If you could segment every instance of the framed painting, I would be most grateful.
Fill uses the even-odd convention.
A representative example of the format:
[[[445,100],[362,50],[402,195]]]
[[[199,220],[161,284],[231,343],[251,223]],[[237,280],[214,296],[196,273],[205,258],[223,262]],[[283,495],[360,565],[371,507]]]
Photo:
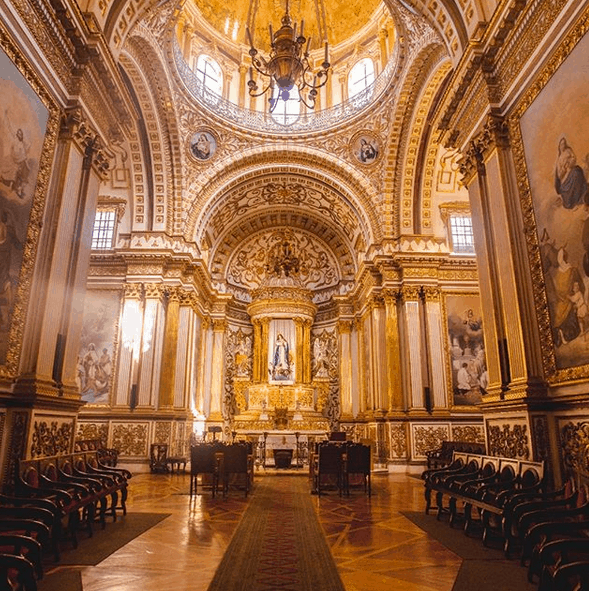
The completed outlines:
[[[445,314],[447,322],[448,363],[449,367],[448,375],[450,380],[449,389],[451,393],[453,406],[474,406],[481,402],[489,383],[486,361],[484,343],[483,325],[479,294],[456,293],[445,295]]]
[[[511,123],[514,139],[514,151],[525,220],[535,227],[528,234],[528,245],[534,274],[535,296],[546,373],[554,381],[587,376],[589,352],[589,137],[585,131],[589,126],[589,103],[581,98],[589,95],[589,38],[586,21],[569,34],[569,42],[564,42],[522,101]]]
[[[114,373],[118,330],[121,307],[121,292],[113,290],[89,290],[86,294],[81,338],[77,364],[76,380],[81,394],[81,398],[90,405],[110,405]]]
[[[26,64],[4,30],[0,26],[0,94],[2,98],[0,116],[0,375],[8,376],[16,374],[21,347],[26,307],[41,223],[43,208],[50,172],[58,126],[58,110]]]

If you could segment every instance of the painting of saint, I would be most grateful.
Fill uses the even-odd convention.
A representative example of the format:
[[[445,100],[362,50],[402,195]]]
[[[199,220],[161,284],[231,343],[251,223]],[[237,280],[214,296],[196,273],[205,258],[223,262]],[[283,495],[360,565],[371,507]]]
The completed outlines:
[[[371,164],[377,160],[380,152],[379,145],[379,141],[371,135],[363,134],[354,139],[352,142],[352,151],[356,159],[363,164]]]
[[[77,380],[82,399],[91,404],[103,405],[109,403],[113,374],[113,358],[114,344],[120,305],[120,294],[115,291],[97,290],[87,292],[86,297],[80,350],[78,356]]]
[[[281,333],[279,333],[276,339],[274,351],[274,355],[272,367],[272,376],[274,380],[281,380],[290,379],[291,369],[290,351],[289,344]]]
[[[9,340],[9,334],[18,287],[28,230],[28,225],[49,116],[49,112],[32,88],[4,52],[0,51],[0,94],[2,101],[0,116],[0,365],[5,363]]]
[[[483,324],[480,312],[480,304],[478,295],[458,294],[448,294],[446,298],[450,363],[451,363],[451,386],[453,394],[453,404],[459,406],[471,406],[480,403],[488,387],[488,377],[484,347]]]
[[[190,144],[190,149],[193,156],[197,159],[203,161],[209,160],[214,155],[217,146],[216,141],[213,135],[207,131],[199,131],[193,135]]]
[[[589,70],[589,37],[585,36],[576,46],[539,92],[521,116],[520,128],[538,240],[556,369],[565,369],[586,364],[589,357],[589,191],[587,179],[589,172],[589,140],[585,131],[589,125],[589,109],[577,98],[589,94],[589,78],[578,74]]]

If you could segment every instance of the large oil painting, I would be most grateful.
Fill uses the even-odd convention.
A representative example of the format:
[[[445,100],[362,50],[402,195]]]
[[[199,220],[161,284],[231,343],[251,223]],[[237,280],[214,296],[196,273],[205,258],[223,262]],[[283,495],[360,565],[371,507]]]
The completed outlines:
[[[121,302],[120,292],[107,290],[91,290],[86,293],[80,351],[78,356],[77,379],[82,399],[91,405],[108,405],[110,401],[114,371],[114,355]]]
[[[453,395],[453,405],[458,406],[472,406],[482,402],[482,395],[486,393],[489,379],[486,364],[483,329],[480,301],[478,294],[447,294],[446,299],[446,311],[448,327],[448,336],[451,370],[451,387]]]
[[[548,81],[521,117],[520,125],[531,196],[535,218],[553,342],[556,369],[566,369],[586,364],[589,357],[589,194],[588,188],[589,162],[589,101],[589,36],[585,35]]]
[[[4,52],[0,50],[0,128],[0,366],[6,363],[10,329],[13,318],[14,307],[22,265],[29,221],[46,130],[50,113],[27,81]]]

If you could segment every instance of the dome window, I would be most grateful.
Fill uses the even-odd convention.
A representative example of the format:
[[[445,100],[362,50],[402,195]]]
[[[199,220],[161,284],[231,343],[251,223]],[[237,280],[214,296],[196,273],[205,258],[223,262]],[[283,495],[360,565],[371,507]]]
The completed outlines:
[[[351,98],[363,91],[367,88],[374,82],[375,78],[374,64],[370,58],[364,58],[355,64],[349,73],[348,78],[348,97]]]
[[[196,71],[197,78],[207,90],[219,96],[222,96],[223,75],[222,74],[221,68],[215,60],[206,54],[202,54],[198,57]]]

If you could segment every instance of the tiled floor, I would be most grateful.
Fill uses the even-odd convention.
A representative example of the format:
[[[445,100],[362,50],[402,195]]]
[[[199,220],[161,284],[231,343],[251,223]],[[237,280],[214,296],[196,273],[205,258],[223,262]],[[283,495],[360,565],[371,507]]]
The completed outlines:
[[[205,591],[226,548],[248,502],[240,492],[231,492],[227,499],[212,499],[209,491],[189,499],[189,474],[154,475],[137,473],[130,482],[128,511],[171,513],[169,517],[120,549],[97,566],[83,568],[83,591],[189,591]],[[335,493],[313,498],[317,513],[347,591],[405,591],[450,591],[460,566],[460,559],[401,515],[398,511],[422,511],[424,506],[422,481],[405,475],[373,475],[373,494],[371,498],[356,490],[350,498],[341,498]],[[292,477],[257,473],[256,478],[283,478]]]

